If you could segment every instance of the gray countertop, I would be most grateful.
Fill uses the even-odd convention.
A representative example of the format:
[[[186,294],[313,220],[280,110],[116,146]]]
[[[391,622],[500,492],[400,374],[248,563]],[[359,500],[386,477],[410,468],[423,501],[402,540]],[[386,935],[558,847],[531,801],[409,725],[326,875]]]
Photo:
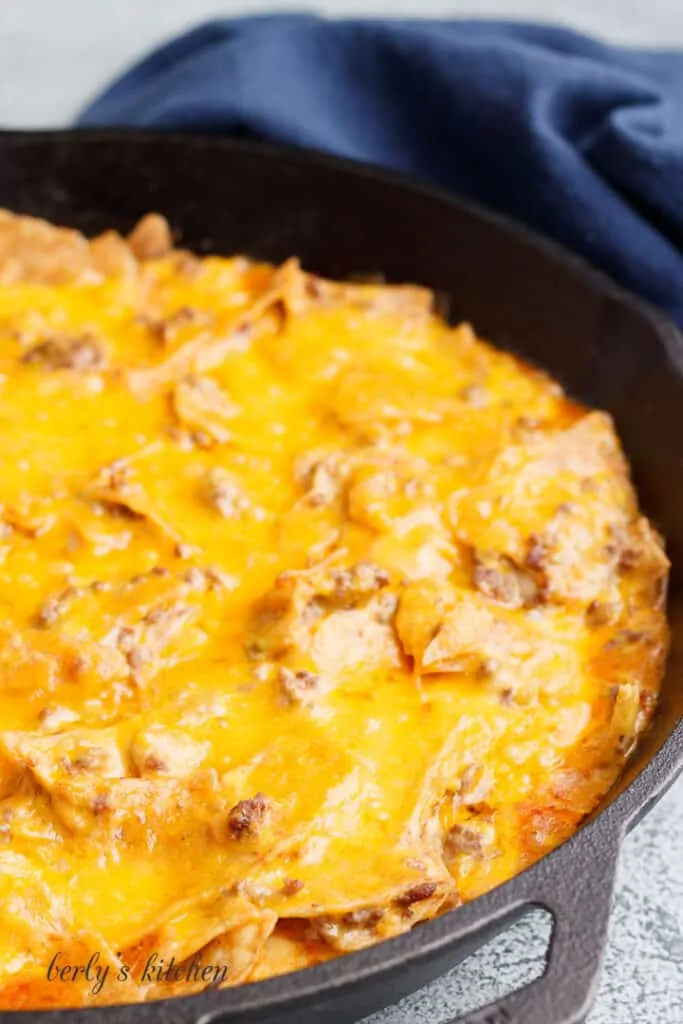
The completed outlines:
[[[167,0],[0,0],[0,126],[56,126],[71,118],[82,102],[135,56],[161,40],[205,18],[278,9],[312,9],[338,14],[499,16],[559,21],[630,45],[683,46],[683,8],[680,0],[561,0],[169,0]]]
[[[0,0],[0,125],[4,127],[45,127],[66,125],[83,102],[126,63],[158,41],[205,17],[289,7],[312,7],[332,13],[491,15],[556,20],[627,44],[683,47],[683,7],[680,0],[571,0],[485,0],[330,0],[316,4],[226,0],[8,0]],[[683,783],[679,783],[627,840],[621,862],[603,981],[590,1024],[676,1024],[683,1021]],[[375,1024],[443,1024],[457,1013],[476,1007],[540,973],[549,929],[547,921],[536,912],[430,987],[368,1020]]]

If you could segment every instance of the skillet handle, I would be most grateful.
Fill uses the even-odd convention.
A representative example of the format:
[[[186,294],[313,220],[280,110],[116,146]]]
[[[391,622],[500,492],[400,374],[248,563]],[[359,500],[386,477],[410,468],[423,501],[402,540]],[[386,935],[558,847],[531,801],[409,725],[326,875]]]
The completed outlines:
[[[477,1011],[454,1018],[447,1024],[583,1024],[595,998],[602,971],[616,870],[622,835],[609,833],[594,838],[589,831],[576,839],[586,838],[584,842],[566,844],[556,852],[562,854],[552,866],[541,892],[534,898],[530,896],[527,904],[549,910],[554,918],[546,969],[541,978]]]

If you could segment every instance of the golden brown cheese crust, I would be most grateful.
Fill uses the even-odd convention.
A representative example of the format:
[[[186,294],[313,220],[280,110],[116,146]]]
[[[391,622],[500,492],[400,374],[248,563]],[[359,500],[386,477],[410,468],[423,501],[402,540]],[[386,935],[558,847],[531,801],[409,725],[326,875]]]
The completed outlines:
[[[208,983],[190,972],[165,979],[144,972],[149,959],[227,966],[217,983],[235,984],[293,970],[395,935],[504,881],[564,840],[611,786],[654,711],[666,651],[665,588],[669,566],[660,540],[640,512],[610,418],[571,403],[548,377],[480,341],[466,325],[451,329],[431,313],[431,295],[421,288],[342,284],[315,279],[291,261],[280,267],[173,252],[167,224],[147,217],[126,241],[112,231],[90,242],[75,232],[3,212],[0,216],[0,606],[0,1006],[8,1009],[143,1000],[195,990]],[[46,977],[57,953],[61,964],[83,964],[96,952],[110,977],[96,992],[92,980]]]

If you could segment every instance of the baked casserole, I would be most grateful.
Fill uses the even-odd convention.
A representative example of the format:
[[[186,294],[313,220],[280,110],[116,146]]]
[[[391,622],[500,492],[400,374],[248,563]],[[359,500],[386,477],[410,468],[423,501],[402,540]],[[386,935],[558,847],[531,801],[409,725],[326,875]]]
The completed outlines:
[[[0,1009],[42,1008],[142,1001],[264,978],[305,967],[398,934],[500,884],[568,838],[613,784],[654,712],[667,646],[665,603],[668,563],[660,538],[641,512],[611,419],[571,401],[545,374],[478,339],[466,323],[452,328],[434,312],[432,295],[420,287],[322,281],[291,260],[278,268],[243,258],[198,257],[174,248],[168,226],[158,214],[145,217],[126,240],[113,231],[93,239],[31,218],[0,214]]]

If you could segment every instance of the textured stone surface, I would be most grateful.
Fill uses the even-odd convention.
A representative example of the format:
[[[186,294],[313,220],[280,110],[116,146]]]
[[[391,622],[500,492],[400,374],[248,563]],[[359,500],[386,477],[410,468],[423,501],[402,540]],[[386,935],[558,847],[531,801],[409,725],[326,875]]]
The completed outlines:
[[[332,13],[359,13],[523,17],[558,21],[626,43],[683,47],[683,11],[680,0],[545,0],[365,0],[249,0],[0,0],[0,124],[4,127],[60,126],[68,123],[82,103],[125,64],[162,39],[203,18],[277,8],[314,8]],[[602,987],[589,1024],[676,1024],[683,1021],[683,786],[682,782],[628,839],[622,860]],[[532,915],[430,988],[371,1018],[372,1024],[442,1024],[459,1012],[476,1007],[540,973],[549,925],[542,915]]]

